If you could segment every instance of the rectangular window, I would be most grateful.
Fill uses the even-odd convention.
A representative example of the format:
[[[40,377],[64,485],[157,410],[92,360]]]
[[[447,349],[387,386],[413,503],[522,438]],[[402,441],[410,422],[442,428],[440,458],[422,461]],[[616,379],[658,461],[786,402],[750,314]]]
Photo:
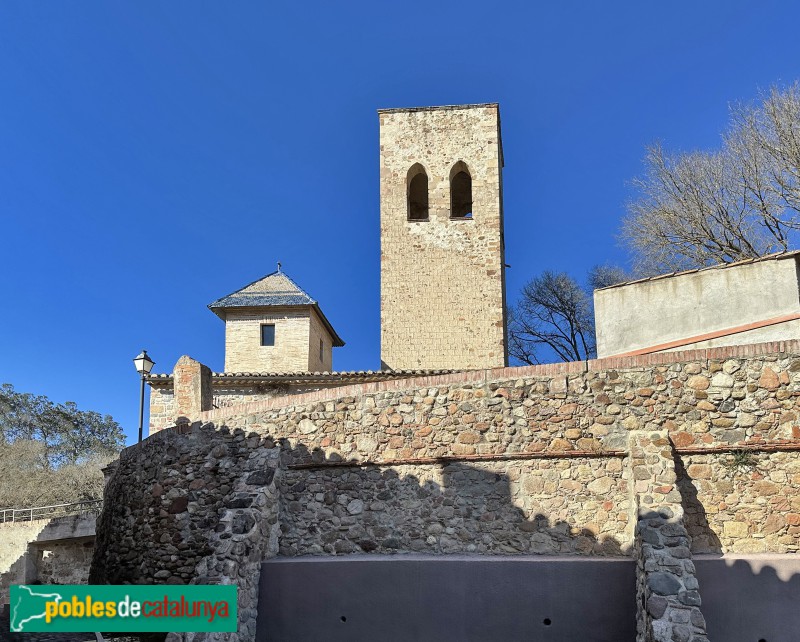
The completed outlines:
[[[320,362],[324,362],[324,344],[322,339],[320,339],[319,346],[319,358]]]
[[[261,327],[261,346],[275,346],[275,324],[262,324]]]

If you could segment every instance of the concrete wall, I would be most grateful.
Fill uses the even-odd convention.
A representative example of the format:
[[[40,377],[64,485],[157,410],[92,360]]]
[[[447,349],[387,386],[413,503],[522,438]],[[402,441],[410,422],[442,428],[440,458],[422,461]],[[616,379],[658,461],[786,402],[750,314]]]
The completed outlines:
[[[576,560],[531,557],[487,558],[460,556],[376,556],[350,556],[344,561],[334,558],[280,558],[264,563],[261,572],[258,639],[275,641],[316,640],[376,640],[405,642],[409,640],[469,641],[504,640],[531,640],[561,642],[618,642],[635,638],[634,564],[629,560]]]
[[[722,332],[771,319],[800,314],[800,291],[798,287],[797,258],[794,253],[776,258],[729,266],[724,266],[616,286],[596,291],[594,296],[598,353],[600,358],[650,348],[671,342],[683,341],[709,333]],[[686,343],[675,349],[687,349],[749,344],[797,338],[800,334],[800,322],[793,320],[707,340],[697,340]]]
[[[632,641],[635,637],[634,562],[626,559],[549,558],[545,557],[405,556],[359,556],[344,558],[276,558],[262,564],[258,639],[281,640],[321,639],[330,640],[376,639],[387,640],[534,640],[560,642]],[[796,642],[800,624],[800,557],[792,555],[752,555],[748,556],[695,556],[694,563],[703,594],[703,611],[710,640],[729,642]]]
[[[501,168],[502,158],[498,105],[475,105],[454,107],[380,111],[381,292],[381,358],[385,367],[393,369],[439,368],[446,369],[466,369],[502,366],[505,362],[504,277]],[[472,177],[473,218],[450,220],[450,173],[457,161],[465,163]],[[429,178],[429,220],[409,222],[407,214],[408,172],[415,163],[422,164]]]
[[[800,636],[800,609],[796,608],[800,600],[800,555],[727,555],[723,557],[713,556],[694,556],[694,562],[703,594],[703,612],[706,620],[709,639],[716,641],[735,642],[795,642]]]

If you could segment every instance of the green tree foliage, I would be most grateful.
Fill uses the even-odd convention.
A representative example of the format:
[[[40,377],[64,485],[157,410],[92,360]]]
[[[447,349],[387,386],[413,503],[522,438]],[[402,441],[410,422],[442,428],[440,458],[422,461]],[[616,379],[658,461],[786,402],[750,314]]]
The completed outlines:
[[[79,410],[74,403],[55,404],[46,397],[18,392],[8,383],[0,386],[0,507],[20,507],[68,502],[99,497],[102,493],[103,479],[100,468],[118,453],[125,443],[120,425],[109,416],[102,416],[96,412]]]

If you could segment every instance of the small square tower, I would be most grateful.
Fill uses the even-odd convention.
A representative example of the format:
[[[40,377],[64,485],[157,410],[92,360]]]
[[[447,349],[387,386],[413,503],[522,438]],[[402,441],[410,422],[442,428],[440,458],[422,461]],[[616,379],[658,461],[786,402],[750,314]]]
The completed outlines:
[[[381,286],[381,367],[388,369],[477,369],[507,365],[502,192],[501,172],[503,161],[498,103],[487,104],[379,110],[380,130]]]
[[[315,301],[280,269],[207,306],[225,322],[225,371],[248,373],[305,372],[326,372],[332,370],[332,348],[345,345]]]

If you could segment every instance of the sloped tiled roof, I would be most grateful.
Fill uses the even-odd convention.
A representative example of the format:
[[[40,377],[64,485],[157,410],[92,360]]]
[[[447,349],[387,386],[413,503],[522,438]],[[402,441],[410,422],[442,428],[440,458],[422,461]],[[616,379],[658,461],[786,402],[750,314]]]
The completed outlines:
[[[448,374],[460,371],[445,369],[414,369],[416,370],[340,371],[318,372],[272,372],[262,373],[240,372],[212,372],[212,380],[215,385],[246,385],[292,383],[299,384],[337,383],[342,385],[357,382],[367,382]],[[147,382],[153,387],[173,385],[173,375],[168,373],[159,374],[151,373],[147,378]]]
[[[279,306],[312,306],[333,338],[334,347],[342,347],[344,343],[321,310],[317,302],[288,276],[280,270],[267,275],[226,296],[216,300],[207,306],[217,315],[225,321],[225,310],[232,308],[245,308]]]
[[[217,308],[309,305],[314,305],[318,303],[284,273],[280,271],[276,271],[230,294],[215,301],[207,306],[213,310]]]

